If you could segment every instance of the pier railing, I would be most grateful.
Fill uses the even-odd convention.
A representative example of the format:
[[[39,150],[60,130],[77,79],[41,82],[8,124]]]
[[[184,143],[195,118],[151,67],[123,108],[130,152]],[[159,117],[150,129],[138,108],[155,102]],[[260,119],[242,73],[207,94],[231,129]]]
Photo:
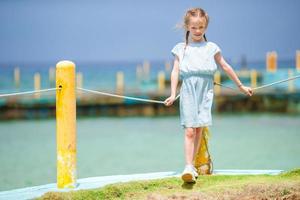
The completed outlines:
[[[77,115],[80,116],[157,116],[175,115],[179,112],[177,106],[171,107],[164,107],[163,102],[170,94],[170,82],[169,78],[170,68],[170,64],[166,63],[166,69],[158,72],[156,78],[150,80],[147,74],[150,70],[150,62],[137,67],[137,80],[133,80],[138,86],[134,88],[126,85],[125,79],[127,74],[119,70],[115,76],[115,89],[106,89],[102,87],[84,85],[84,74],[80,72],[75,73]],[[232,112],[239,111],[243,104],[242,111],[255,112],[275,112],[300,113],[299,101],[300,91],[300,79],[293,79],[300,75],[300,70],[283,68],[285,69],[278,69],[274,72],[263,71],[259,70],[238,70],[237,74],[244,84],[256,88],[254,97],[248,98],[238,91],[233,82],[224,74],[220,72],[216,72],[214,78],[216,86],[214,88],[215,100],[213,106],[213,112]],[[8,98],[0,98],[0,116],[0,120],[15,119],[50,118],[55,116],[55,112],[56,101],[51,93],[41,94],[44,91],[51,91],[51,89],[41,89],[41,85],[47,85],[45,79],[43,84],[41,84],[42,80],[42,76],[35,75],[35,84],[34,91],[18,92],[11,94],[0,94],[0,97],[6,96]],[[55,69],[50,68],[49,73],[49,86],[54,87]],[[14,72],[16,79],[16,85],[23,85],[19,80],[21,71],[19,69]],[[289,80],[284,83],[276,84],[271,87],[265,87],[281,79],[284,80]],[[27,96],[19,95],[25,93],[29,94]],[[152,89],[149,89],[148,84],[150,84]],[[148,81],[144,81],[148,78]]]

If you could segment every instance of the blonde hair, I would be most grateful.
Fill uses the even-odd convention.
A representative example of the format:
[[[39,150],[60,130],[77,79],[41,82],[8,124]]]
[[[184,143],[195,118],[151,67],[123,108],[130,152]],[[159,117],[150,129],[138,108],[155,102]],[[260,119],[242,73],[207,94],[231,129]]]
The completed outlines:
[[[204,10],[201,8],[192,8],[188,10],[187,10],[185,15],[184,18],[184,22],[183,27],[185,30],[186,31],[185,35],[185,39],[186,47],[188,44],[188,39],[189,35],[188,26],[190,21],[190,17],[204,17],[206,20],[206,28],[207,28],[209,21],[209,17],[205,10]],[[204,33],[204,38],[206,42],[207,40],[205,34]]]

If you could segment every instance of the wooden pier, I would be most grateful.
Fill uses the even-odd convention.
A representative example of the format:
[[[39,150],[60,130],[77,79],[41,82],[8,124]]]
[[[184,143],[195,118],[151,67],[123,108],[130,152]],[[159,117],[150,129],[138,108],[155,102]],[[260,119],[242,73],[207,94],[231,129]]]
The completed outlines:
[[[256,92],[252,97],[248,97],[242,94],[227,89],[223,89],[220,94],[214,96],[213,112],[218,113],[260,112],[282,113],[295,114],[300,114],[300,91],[288,92],[289,91],[265,90]],[[77,116],[118,116],[122,117],[127,116],[166,116],[179,115],[179,100],[176,101],[173,106],[167,107],[163,104],[150,103],[118,98],[86,93],[81,93],[77,100]],[[0,103],[0,120],[19,119],[53,118],[55,117],[55,96],[48,96],[44,97],[42,94],[41,97],[33,100],[30,95],[25,98],[18,97],[3,99]],[[171,91],[165,91],[163,94],[155,92],[151,93],[136,93],[124,94],[130,96],[163,101],[167,98]]]

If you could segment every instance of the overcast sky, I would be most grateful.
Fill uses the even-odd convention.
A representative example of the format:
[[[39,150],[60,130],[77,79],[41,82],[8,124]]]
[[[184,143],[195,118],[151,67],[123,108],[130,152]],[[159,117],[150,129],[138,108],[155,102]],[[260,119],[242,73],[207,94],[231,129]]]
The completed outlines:
[[[238,60],[242,55],[246,55],[249,60],[264,60],[266,51],[277,50],[280,59],[294,59],[295,51],[300,48],[300,1],[296,0],[194,0],[141,1],[117,0],[79,1],[57,1],[21,0],[1,0],[0,5],[0,62],[45,61],[55,61],[63,59],[68,59],[76,61],[140,61],[145,59],[154,60],[165,60],[171,58],[170,51],[176,43],[183,40],[183,31],[175,29],[176,24],[181,22],[186,9],[192,7],[203,7],[208,13],[211,20],[207,32],[208,40],[215,42],[221,47],[224,56],[229,59]]]

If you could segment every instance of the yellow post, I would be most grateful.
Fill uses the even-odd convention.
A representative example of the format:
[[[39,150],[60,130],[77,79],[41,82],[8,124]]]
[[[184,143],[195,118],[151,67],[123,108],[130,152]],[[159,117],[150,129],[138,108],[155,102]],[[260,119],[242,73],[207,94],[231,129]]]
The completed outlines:
[[[160,71],[158,74],[158,79],[157,77],[158,83],[158,91],[159,93],[163,93],[165,90],[165,75],[164,71]]]
[[[214,82],[219,83],[221,83],[221,74],[218,70],[214,75]],[[217,85],[216,85],[214,89],[215,93],[215,95],[220,95],[221,91],[221,86]]]
[[[294,84],[294,80],[290,80],[288,83],[288,92],[294,92],[295,89]],[[293,70],[292,69],[288,69],[288,76],[289,78],[293,77]]]
[[[16,89],[17,88],[21,87],[20,86],[20,70],[17,66],[14,70],[14,77]]]
[[[255,70],[251,70],[250,78],[251,76],[250,80],[251,78],[251,87],[253,88],[257,87],[257,71]]]
[[[62,61],[56,64],[56,87],[61,89],[56,91],[56,110],[57,152],[57,188],[72,188],[76,187],[76,110],[75,75],[75,64],[70,61]]]
[[[120,71],[118,73],[117,71],[116,78],[116,93],[121,94],[123,94],[124,90],[124,73]]]
[[[297,71],[300,71],[300,50],[297,50],[296,53],[296,67]]]
[[[277,68],[277,53],[274,51],[270,52],[268,52],[267,55],[266,61],[267,71],[270,72],[276,72]]]
[[[34,89],[36,90],[40,90],[41,88],[41,82],[40,73],[35,73],[34,76]],[[40,93],[36,93],[34,94],[35,98],[40,98]]]

